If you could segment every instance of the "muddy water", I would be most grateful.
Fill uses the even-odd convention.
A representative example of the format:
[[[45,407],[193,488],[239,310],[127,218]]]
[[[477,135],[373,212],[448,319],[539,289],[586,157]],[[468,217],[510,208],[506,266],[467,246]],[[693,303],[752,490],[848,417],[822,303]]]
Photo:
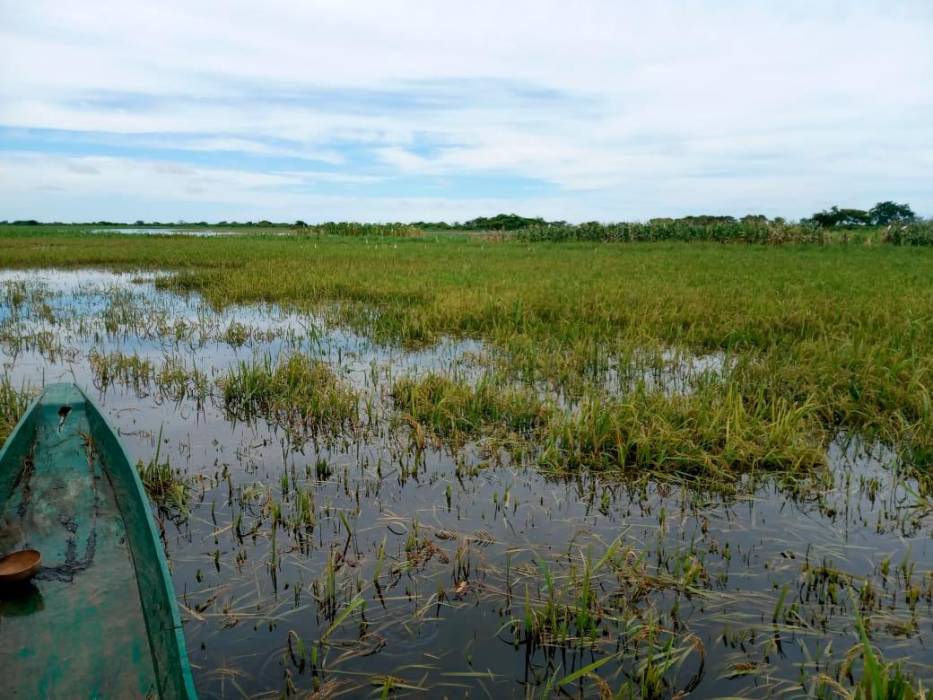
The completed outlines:
[[[688,689],[697,697],[806,693],[821,673],[847,681],[839,666],[857,640],[854,612],[861,608],[877,650],[933,684],[931,645],[931,508],[886,448],[841,435],[829,451],[830,472],[807,480],[746,479],[729,495],[648,479],[626,484],[595,476],[556,479],[476,444],[454,454],[438,446],[415,449],[405,421],[392,411],[386,388],[401,373],[432,371],[475,377],[488,350],[478,341],[449,341],[419,353],[380,346],[318,318],[264,306],[212,310],[196,296],[181,297],[155,288],[156,275],[48,271],[0,273],[0,361],[15,386],[74,380],[90,391],[119,430],[133,458],[149,462],[157,449],[193,483],[188,514],[157,509],[201,697],[222,697],[318,689],[364,697],[390,688],[399,695],[521,697],[559,692],[577,696],[598,694],[591,677],[565,679],[589,665],[609,688],[643,684],[657,671],[660,696]],[[362,426],[352,433],[299,440],[260,422],[239,423],[226,414],[216,386],[205,395],[173,394],[153,385],[103,384],[88,358],[117,351],[202,372],[211,385],[235,364],[302,351],[325,360],[363,395]],[[549,598],[571,604],[578,598],[589,567],[598,614],[591,637],[571,631],[534,639],[524,632],[526,606],[542,610]],[[660,391],[688,390],[690,372],[722,371],[729,363],[720,357],[687,360],[671,384],[655,369]],[[314,526],[273,525],[276,510],[287,521],[297,509],[300,493],[313,499]]]

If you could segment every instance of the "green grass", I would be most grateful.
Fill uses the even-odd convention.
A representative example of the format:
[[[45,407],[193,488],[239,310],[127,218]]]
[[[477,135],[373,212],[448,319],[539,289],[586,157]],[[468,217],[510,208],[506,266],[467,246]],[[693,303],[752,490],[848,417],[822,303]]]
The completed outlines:
[[[866,627],[866,620],[857,613],[855,622],[860,642],[850,650],[839,670],[839,675],[847,677],[853,681],[851,690],[844,686],[838,678],[834,678],[824,673],[816,675],[812,682],[816,697],[837,697],[846,700],[921,700],[927,696],[922,682],[911,677],[899,662],[886,662],[872,646]],[[861,660],[861,673],[858,679],[853,678],[852,666],[857,659]]]
[[[29,406],[29,396],[26,391],[17,389],[12,385],[8,376],[4,374],[0,378],[0,447],[2,447],[7,437],[12,431],[21,417]]]
[[[854,692],[853,697],[868,700],[909,700],[926,697],[922,684],[918,684],[916,690],[911,684],[911,680],[904,672],[901,665],[896,663],[887,663],[877,655],[870,642],[865,627],[864,619],[858,618],[857,622],[861,644],[863,667],[863,675]]]
[[[156,452],[149,462],[137,461],[137,469],[144,487],[150,497],[157,506],[181,519],[187,518],[188,512],[189,491],[190,487],[189,480],[171,466],[169,460],[160,460],[162,443],[162,428],[160,427],[156,445]]]
[[[304,433],[319,434],[325,431],[333,433],[352,426],[358,419],[358,397],[356,392],[335,374],[326,363],[310,359],[306,355],[295,354],[274,361],[268,356],[261,362],[241,362],[220,380],[224,404],[228,412],[242,420],[250,420],[260,417],[271,423],[300,435]]]
[[[147,359],[140,358],[137,354],[128,355],[117,351],[106,354],[102,354],[96,351],[91,351],[87,359],[101,389],[105,390],[114,383],[119,383],[139,389],[146,387],[150,383],[154,370],[151,362]]]
[[[811,405],[794,406],[783,400],[771,402],[762,395],[742,397],[726,383],[705,382],[699,391],[686,395],[668,395],[639,387],[618,398],[608,398],[595,389],[582,398],[576,411],[563,410],[554,400],[544,400],[527,387],[505,385],[485,376],[475,384],[431,374],[419,379],[407,377],[395,381],[392,394],[396,407],[438,436],[458,444],[487,434],[507,440],[517,438],[539,448],[534,454],[539,463],[560,471],[582,468],[660,470],[688,475],[718,474],[726,477],[750,469],[778,469],[788,471],[817,468],[826,462],[817,415]]]
[[[532,439],[548,420],[553,409],[534,392],[526,388],[499,385],[494,378],[484,377],[475,386],[437,374],[431,374],[419,379],[405,377],[396,381],[391,390],[396,407],[419,422],[428,426],[435,434],[461,442],[467,438],[475,438],[485,433],[499,432],[503,438],[513,434]]]
[[[726,478],[750,469],[795,471],[820,467],[825,464],[824,440],[812,406],[806,404],[794,405],[781,398],[770,400],[760,395],[743,396],[730,384],[715,383],[698,393],[687,396],[667,396],[654,392],[635,391],[619,399],[587,398],[578,412],[571,415],[563,414],[548,427],[543,437],[543,462],[559,469],[579,468],[660,470],[687,475],[718,475]]]
[[[140,358],[135,352],[131,355],[116,351],[104,354],[92,350],[88,356],[90,367],[95,377],[95,385],[104,392],[113,384],[131,387],[140,395],[152,388],[164,399],[179,402],[187,398],[195,400],[201,407],[211,394],[212,386],[206,375],[196,367],[188,368],[179,356],[167,356],[158,367],[150,359]]]
[[[805,464],[840,429],[893,444],[914,466],[929,470],[933,457],[933,248],[884,245],[872,238],[846,244],[769,246],[704,243],[620,243],[495,241],[451,235],[396,238],[356,236],[249,236],[221,239],[83,235],[72,230],[0,228],[0,257],[8,267],[103,265],[111,267],[175,269],[179,275],[159,283],[179,291],[199,291],[214,305],[267,301],[319,312],[380,342],[424,347],[446,336],[479,338],[487,342],[488,362],[505,379],[532,387],[544,384],[582,406],[583,415],[567,417],[551,444],[582,465],[613,465],[637,443],[638,460],[657,461],[670,455],[684,463],[719,467],[779,463]],[[736,362],[727,374],[707,379],[704,389],[681,399],[606,390],[605,375],[612,368],[624,373],[634,357],[651,366],[672,350],[687,356],[720,353]],[[492,398],[467,397],[466,419],[473,424]],[[660,436],[672,436],[678,448],[659,453]],[[280,385],[273,370],[257,375]]]

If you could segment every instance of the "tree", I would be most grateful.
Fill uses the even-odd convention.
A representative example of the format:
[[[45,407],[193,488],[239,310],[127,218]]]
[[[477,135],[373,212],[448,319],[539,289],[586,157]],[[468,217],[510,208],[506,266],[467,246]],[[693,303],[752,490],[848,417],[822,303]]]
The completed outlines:
[[[807,220],[825,228],[831,228],[836,226],[853,227],[871,225],[886,225],[891,223],[915,221],[917,217],[908,204],[900,204],[890,201],[878,203],[868,211],[858,209],[833,207],[830,209],[815,213]]]
[[[837,226],[861,226],[871,223],[871,217],[869,213],[863,210],[848,208],[841,209],[837,206],[833,206],[830,210],[826,210],[813,214],[808,220],[824,228],[831,228]]]
[[[524,217],[514,214],[499,214],[493,217],[480,217],[466,222],[462,224],[462,228],[468,230],[485,230],[506,231],[517,230],[537,225],[545,226],[548,223],[542,218],[530,218]]]
[[[870,223],[870,216],[867,211],[853,208],[838,209],[841,216],[840,224],[844,226],[862,226]]]
[[[908,204],[900,204],[890,201],[878,202],[869,212],[871,223],[875,225],[887,225],[891,223],[913,221],[917,217]]]

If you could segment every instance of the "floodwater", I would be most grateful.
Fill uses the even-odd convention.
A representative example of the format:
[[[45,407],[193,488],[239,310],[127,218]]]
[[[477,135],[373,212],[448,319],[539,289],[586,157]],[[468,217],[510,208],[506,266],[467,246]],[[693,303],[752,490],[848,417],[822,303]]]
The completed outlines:
[[[841,434],[828,451],[829,472],[809,479],[745,478],[730,495],[648,478],[621,482],[597,475],[557,478],[477,443],[456,451],[430,443],[418,450],[405,420],[393,411],[388,389],[394,377],[428,371],[478,377],[489,349],[478,341],[449,340],[417,353],[379,345],[321,318],[264,305],[213,310],[196,295],[180,296],[156,288],[157,274],[43,270],[0,272],[0,364],[14,386],[40,387],[45,382],[74,381],[87,389],[118,428],[132,458],[149,463],[157,452],[192,483],[188,512],[157,508],[199,694],[205,698],[318,691],[355,697],[383,694],[460,697],[595,696],[603,685],[614,692],[628,683],[660,698],[688,690],[693,697],[796,695],[812,691],[821,673],[848,683],[843,664],[858,639],[855,614],[860,610],[877,651],[933,684],[931,507],[888,449]],[[239,362],[263,361],[297,352],[323,359],[362,396],[361,426],[336,435],[295,436],[263,421],[241,422],[228,415],[215,382]],[[90,359],[115,352],[204,376],[197,387],[103,379]],[[655,370],[659,391],[688,391],[691,372],[728,371],[726,357],[678,358],[679,371]],[[314,518],[299,520],[302,499],[310,498]],[[583,591],[590,591],[586,607],[577,605]]]
[[[97,228],[89,229],[88,233],[104,234],[149,235],[162,235],[204,237],[218,237],[239,235],[237,231],[229,230],[203,229],[164,228],[142,227],[137,227],[115,227]]]

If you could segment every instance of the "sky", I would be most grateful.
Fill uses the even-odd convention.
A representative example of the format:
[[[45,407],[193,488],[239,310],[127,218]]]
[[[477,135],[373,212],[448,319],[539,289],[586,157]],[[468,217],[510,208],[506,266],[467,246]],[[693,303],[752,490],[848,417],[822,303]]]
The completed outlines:
[[[659,216],[760,213],[798,218],[835,204],[866,209],[881,199],[909,202],[920,215],[933,216],[933,1],[687,0],[681,2],[473,0],[175,2],[0,0],[0,219],[159,221],[275,220],[459,221],[501,212],[568,220],[636,220]]]

